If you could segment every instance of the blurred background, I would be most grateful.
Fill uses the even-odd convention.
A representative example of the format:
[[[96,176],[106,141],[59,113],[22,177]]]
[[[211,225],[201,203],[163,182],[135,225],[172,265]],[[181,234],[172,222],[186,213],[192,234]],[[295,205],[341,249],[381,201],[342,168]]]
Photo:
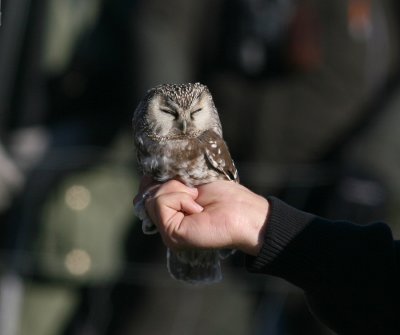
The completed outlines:
[[[132,202],[138,183],[131,129],[131,119],[134,108],[147,89],[162,83],[201,82],[209,86],[220,114],[226,139],[236,163],[243,184],[264,195],[276,195],[295,206],[327,217],[349,219],[361,223],[382,220],[390,223],[396,237],[400,236],[400,138],[397,134],[400,117],[399,7],[396,0],[3,0],[1,4],[0,59],[0,335],[116,335],[139,334],[327,335],[332,333],[313,318],[300,291],[282,279],[247,274],[241,253],[224,262],[224,281],[210,287],[189,287],[176,282],[169,277],[165,264],[165,250],[158,236],[144,236],[133,214]]]

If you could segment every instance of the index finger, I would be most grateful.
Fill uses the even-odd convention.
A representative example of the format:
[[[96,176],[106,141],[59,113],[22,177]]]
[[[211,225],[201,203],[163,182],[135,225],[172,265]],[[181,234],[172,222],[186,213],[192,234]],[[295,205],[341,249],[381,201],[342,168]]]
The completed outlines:
[[[170,193],[186,193],[190,195],[193,199],[197,198],[198,194],[198,192],[197,188],[190,187],[177,180],[173,179],[173,180],[168,181],[163,184],[155,191],[153,196],[155,197]]]

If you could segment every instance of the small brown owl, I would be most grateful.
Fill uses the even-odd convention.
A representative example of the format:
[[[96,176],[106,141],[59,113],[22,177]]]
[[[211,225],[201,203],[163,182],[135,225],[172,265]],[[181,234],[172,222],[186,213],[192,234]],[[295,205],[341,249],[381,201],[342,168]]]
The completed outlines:
[[[238,174],[226,144],[223,139],[220,120],[211,95],[207,87],[199,83],[179,84],[181,85],[167,84],[161,85],[149,90],[136,109],[133,116],[133,126],[134,138],[139,166],[144,175],[148,175],[161,183],[171,179],[177,179],[189,186],[193,186],[207,183],[217,180],[231,180],[235,182],[239,182]],[[222,277],[221,273],[220,260],[228,254],[226,250],[186,250],[175,253],[168,250],[167,257],[167,263],[168,269],[173,278],[190,283],[210,283],[219,281]],[[148,234],[155,233],[156,229],[147,216],[144,206],[144,201],[139,201],[135,207],[136,213],[142,221],[143,232]]]

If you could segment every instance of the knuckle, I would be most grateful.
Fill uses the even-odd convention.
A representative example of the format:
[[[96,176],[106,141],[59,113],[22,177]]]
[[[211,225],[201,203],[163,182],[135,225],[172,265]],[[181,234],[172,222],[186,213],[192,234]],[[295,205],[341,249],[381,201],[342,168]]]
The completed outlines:
[[[178,181],[174,179],[169,181],[168,182],[168,186],[172,189],[176,189],[181,187],[182,183],[181,183]]]
[[[174,180],[171,180],[164,183],[157,185],[158,186],[154,188],[154,196],[157,197],[164,194],[170,193],[175,191],[177,187],[177,185]]]

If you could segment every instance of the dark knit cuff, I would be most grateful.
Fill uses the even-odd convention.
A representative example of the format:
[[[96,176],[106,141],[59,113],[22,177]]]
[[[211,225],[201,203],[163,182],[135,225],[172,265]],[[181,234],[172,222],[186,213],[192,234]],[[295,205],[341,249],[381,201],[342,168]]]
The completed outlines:
[[[307,226],[313,217],[313,215],[303,212],[292,207],[274,197],[267,197],[270,207],[267,221],[267,225],[264,237],[264,243],[257,257],[248,257],[247,267],[250,272],[264,272],[269,265],[278,257],[294,237]]]
[[[292,243],[306,228],[316,216],[299,210],[274,197],[268,197],[270,208],[266,226],[263,245],[258,255],[255,257],[248,256],[246,262],[247,269],[251,272],[269,274],[281,277],[301,287],[305,279],[307,283],[314,282],[315,278],[303,278],[308,276],[306,273],[310,267],[310,261],[308,255],[303,253],[303,248],[296,248]]]

